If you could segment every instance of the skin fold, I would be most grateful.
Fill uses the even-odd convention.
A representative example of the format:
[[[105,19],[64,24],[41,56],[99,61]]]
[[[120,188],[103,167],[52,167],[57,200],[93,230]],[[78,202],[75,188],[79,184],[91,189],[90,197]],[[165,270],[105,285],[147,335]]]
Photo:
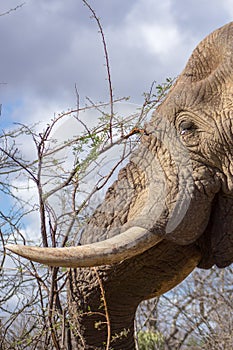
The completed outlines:
[[[129,162],[119,173],[118,179],[108,190],[104,201],[95,211],[83,233],[77,252],[77,261],[71,267],[77,266],[77,269],[71,269],[69,279],[69,305],[77,349],[105,349],[108,336],[111,349],[134,350],[134,317],[138,304],[143,300],[163,294],[185,279],[195,267],[209,268],[215,264],[219,267],[225,267],[233,262],[233,27],[233,21],[211,34],[201,42],[192,54],[184,70],[179,77],[166,98],[154,113],[151,121],[147,123],[139,147],[132,155]],[[141,245],[145,249],[137,250],[126,259],[94,267],[84,268],[78,256],[82,245],[105,241],[124,232],[133,231],[133,227],[140,227],[148,234]],[[52,265],[53,253],[45,262]],[[28,257],[26,250],[20,255]],[[68,266],[61,262],[57,262],[62,266]],[[106,304],[103,304],[103,293]]]

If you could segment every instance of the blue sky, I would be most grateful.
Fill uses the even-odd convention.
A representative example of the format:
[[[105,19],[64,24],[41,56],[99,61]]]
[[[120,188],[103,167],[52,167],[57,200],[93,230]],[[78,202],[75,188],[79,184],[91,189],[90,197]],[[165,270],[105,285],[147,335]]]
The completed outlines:
[[[74,86],[77,84],[82,106],[85,102],[86,95],[95,101],[106,101],[108,97],[105,63],[101,40],[96,24],[90,17],[90,13],[80,0],[26,0],[24,5],[16,11],[12,11],[9,15],[0,16],[1,65],[0,66],[0,82],[8,83],[0,86],[0,103],[2,103],[2,125],[8,121],[30,122],[49,119],[54,113],[74,106],[76,101]],[[130,96],[133,103],[143,102],[143,92],[148,91],[152,81],[163,82],[168,77],[176,77],[184,67],[188,58],[198,42],[215,29],[232,20],[233,12],[233,0],[160,0],[93,0],[89,2],[95,10],[103,26],[107,42],[115,97]],[[24,1],[16,0],[1,0],[0,14],[19,5]]]

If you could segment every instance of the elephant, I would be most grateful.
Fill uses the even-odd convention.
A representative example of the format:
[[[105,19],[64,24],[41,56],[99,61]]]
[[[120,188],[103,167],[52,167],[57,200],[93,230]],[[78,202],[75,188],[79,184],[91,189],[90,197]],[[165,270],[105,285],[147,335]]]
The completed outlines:
[[[70,311],[76,333],[76,349],[106,349],[106,342],[113,349],[135,350],[134,327],[135,312],[141,301],[161,295],[180,283],[196,268],[208,269],[215,265],[220,268],[228,267],[233,261],[233,21],[216,30],[199,43],[193,52],[184,69],[165,98],[153,113],[150,121],[145,123],[138,147],[133,152],[128,162],[119,172],[117,180],[110,186],[103,201],[94,212],[82,233],[81,243],[75,247],[57,248],[47,248],[16,245],[7,245],[7,249],[31,260],[52,266],[63,266],[69,268],[69,303]],[[106,315],[99,314],[101,308],[105,307]]]

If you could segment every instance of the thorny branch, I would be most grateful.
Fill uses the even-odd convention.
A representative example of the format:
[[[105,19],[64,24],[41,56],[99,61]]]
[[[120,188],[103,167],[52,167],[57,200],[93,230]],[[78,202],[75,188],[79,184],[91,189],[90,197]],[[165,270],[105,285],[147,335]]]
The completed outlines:
[[[109,88],[109,95],[110,101],[109,99],[110,108],[110,112],[109,131],[110,140],[112,143],[113,138],[112,125],[114,114],[114,104],[113,91],[111,75],[110,68],[110,62],[107,48],[107,44],[105,38],[105,36],[101,22],[97,15],[95,11],[86,0],[82,0],[85,5],[87,6],[96,22],[99,29],[100,34],[101,34],[104,52],[105,59],[107,72],[107,77]]]
[[[101,280],[99,276],[98,272],[96,268],[93,268],[94,271],[97,277],[97,278],[101,292],[102,302],[103,300],[105,314],[107,329],[107,334],[106,349],[104,350],[108,350],[110,349],[111,335],[111,326],[110,319],[108,311],[108,307],[105,296],[105,291]]]
[[[26,3],[27,2],[25,2],[21,3],[20,5],[18,5],[14,8],[12,8],[5,12],[1,13],[0,12],[0,16],[3,16],[8,15],[12,12],[18,10],[18,9],[23,7]]]

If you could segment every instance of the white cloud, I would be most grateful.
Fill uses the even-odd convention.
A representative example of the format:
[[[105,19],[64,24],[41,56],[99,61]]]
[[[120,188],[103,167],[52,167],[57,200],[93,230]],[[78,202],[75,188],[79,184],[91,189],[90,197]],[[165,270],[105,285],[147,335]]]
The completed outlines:
[[[229,14],[229,16],[233,17],[233,0],[223,0],[222,3],[223,7],[225,7]]]
[[[148,54],[162,55],[162,58],[173,50],[173,48],[179,46],[181,34],[179,32],[171,11],[171,0],[166,0],[158,3],[152,0],[144,1],[142,0],[137,2],[135,6],[127,17],[125,30],[126,32],[127,43],[132,46],[135,46],[148,51]]]
[[[137,25],[135,29],[130,28],[128,33],[131,38],[129,41],[133,42],[134,45],[142,48],[147,49],[148,53],[160,55],[160,59],[164,58],[164,56],[169,54],[172,50],[180,44],[180,38],[179,34],[177,30],[174,26],[159,25],[151,23],[141,23]],[[134,36],[132,36],[132,29],[134,33]]]

